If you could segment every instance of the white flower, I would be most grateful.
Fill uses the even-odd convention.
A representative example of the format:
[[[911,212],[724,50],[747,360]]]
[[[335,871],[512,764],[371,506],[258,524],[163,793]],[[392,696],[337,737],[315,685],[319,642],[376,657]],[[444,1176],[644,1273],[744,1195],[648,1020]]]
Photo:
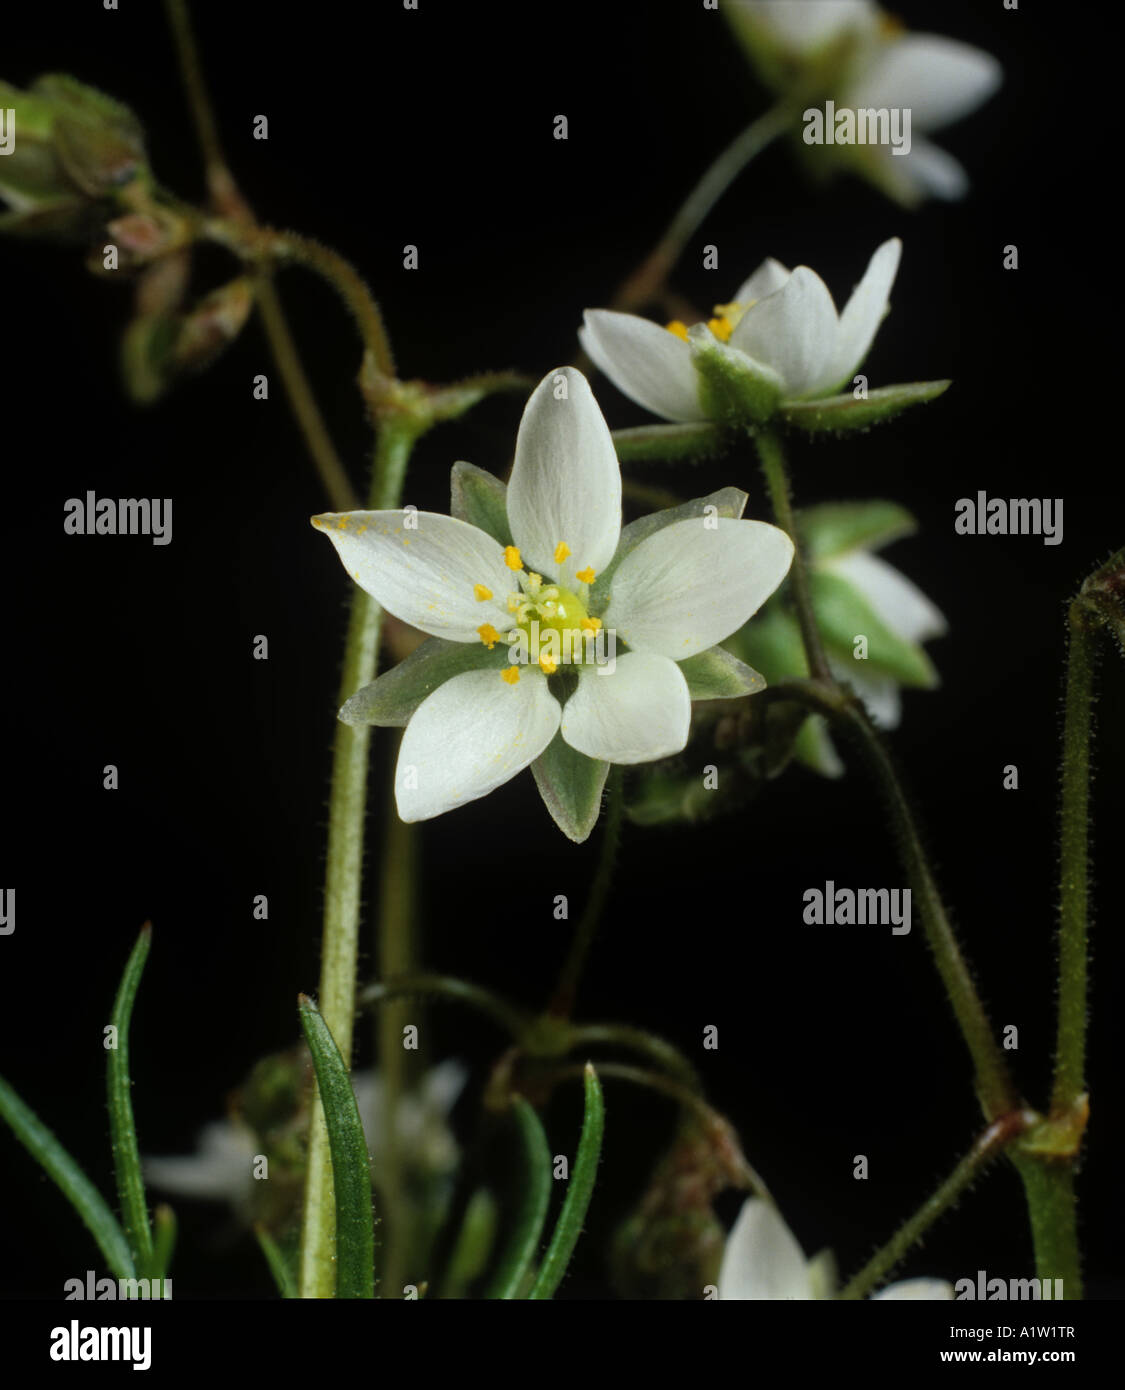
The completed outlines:
[[[772,1202],[752,1197],[745,1202],[727,1240],[719,1276],[719,1297],[725,1300],[816,1300],[833,1298],[833,1260],[827,1251],[809,1261]],[[895,1283],[871,1296],[877,1300],[953,1300],[954,1290],[946,1281],[922,1278]]]
[[[349,574],[396,617],[449,644],[473,644],[483,661],[436,686],[412,713],[400,746],[395,795],[402,820],[421,821],[488,794],[535,761],[556,737],[588,759],[629,765],[677,753],[686,745],[690,719],[689,686],[678,663],[713,647],[743,624],[783,581],[794,551],[786,533],[768,524],[719,516],[674,521],[632,545],[600,587],[596,577],[614,563],[621,534],[621,479],[612,438],[583,375],[562,367],[546,376],[526,403],[506,503],[513,544],[506,546],[465,520],[414,510],[327,514],[313,519],[335,546]],[[578,678],[564,706],[548,682],[566,661]],[[546,647],[538,662],[517,663],[505,647],[532,646],[536,634]],[[610,663],[596,644],[608,634],[629,649]]]
[[[240,1211],[247,1211],[255,1189],[254,1164],[263,1144],[252,1128],[239,1118],[208,1123],[201,1132],[194,1155],[144,1158],[146,1180],[163,1191],[191,1198],[226,1201]],[[462,1064],[449,1059],[428,1071],[415,1089],[400,1096],[395,1111],[395,1131],[400,1152],[413,1169],[437,1176],[453,1172],[459,1157],[458,1145],[446,1121],[468,1077]],[[357,1071],[351,1078],[372,1164],[376,1184],[385,1165],[389,1142],[384,1081],[377,1071]]]
[[[869,0],[734,0],[728,16],[757,54],[764,43],[798,62],[815,63],[834,43],[841,46],[843,67],[827,96],[835,101],[837,109],[899,109],[911,111],[911,142],[908,154],[896,156],[889,145],[837,146],[834,153],[850,158],[889,195],[910,206],[928,195],[950,200],[962,197],[968,189],[968,177],[959,162],[924,136],[948,126],[976,109],[995,92],[1002,82],[1002,67],[991,55],[971,45],[942,36],[906,31],[900,23]]]
[[[635,315],[606,310],[587,310],[578,336],[587,354],[621,391],[638,404],[669,421],[692,422],[710,418],[692,351],[696,343],[725,352],[748,372],[778,386],[782,400],[795,401],[827,397],[849,382],[866,356],[885,313],[902,251],[900,240],[894,237],[879,246],[842,313],[838,313],[828,288],[818,274],[804,265],[791,271],[774,259],[767,259],[737,291],[731,303],[716,306],[709,324],[688,330],[678,321],[665,328]]]
[[[820,561],[813,566],[817,572],[833,575],[843,580],[858,594],[893,635],[903,642],[916,646],[946,633],[949,627],[943,614],[917,586],[889,563],[864,549],[858,548]],[[829,662],[836,677],[850,682],[864,701],[875,724],[885,729],[896,728],[901,718],[901,683],[890,674],[870,675],[863,670],[863,663],[830,655]]]

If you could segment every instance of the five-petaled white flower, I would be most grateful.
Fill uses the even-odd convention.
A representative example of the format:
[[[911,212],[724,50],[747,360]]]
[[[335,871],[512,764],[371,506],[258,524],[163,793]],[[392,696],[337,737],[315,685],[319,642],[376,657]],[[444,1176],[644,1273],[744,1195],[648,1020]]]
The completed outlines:
[[[1002,67],[991,55],[971,45],[944,36],[908,32],[901,23],[870,0],[732,0],[726,14],[758,62],[763,78],[774,87],[785,87],[800,70],[834,77],[824,95],[833,99],[840,110],[910,110],[912,131],[909,152],[896,157],[890,144],[835,145],[829,153],[848,161],[890,196],[908,207],[928,196],[957,200],[968,191],[968,177],[959,162],[924,136],[956,122],[985,102],[1002,82]],[[840,68],[830,59],[835,45]]]
[[[678,753],[688,741],[691,701],[688,682],[678,663],[710,650],[744,623],[783,581],[794,546],[784,531],[766,523],[713,515],[671,521],[626,547],[622,543],[620,471],[610,432],[582,373],[562,367],[547,375],[530,397],[521,420],[506,503],[511,545],[458,518],[411,510],[321,515],[313,523],[330,537],[351,577],[395,616],[439,640],[474,648],[473,668],[444,679],[411,713],[400,748],[396,778],[396,802],[403,821],[424,820],[484,796],[533,763],[557,737],[578,754],[606,763],[635,764]],[[533,650],[533,628],[541,640],[556,634],[537,664],[512,660],[516,649]],[[599,656],[596,641],[610,633],[624,653],[611,663]],[[567,660],[576,678],[568,700],[554,677]]]
[[[764,261],[728,304],[716,305],[710,323],[688,329],[677,320],[664,328],[639,316],[608,310],[587,310],[579,336],[586,353],[625,395],[652,412],[670,421],[693,422],[709,419],[712,413],[695,360],[696,345],[729,354],[734,363],[748,374],[774,386],[783,402],[828,397],[850,380],[868,352],[885,312],[901,255],[901,242],[895,237],[880,245],[842,313],[838,313],[830,292],[818,274],[804,265],[791,271],[772,258]]]
[[[799,1244],[773,1204],[757,1197],[746,1200],[727,1240],[719,1276],[719,1298],[727,1300],[791,1300],[808,1301],[833,1297],[833,1261],[828,1251],[807,1261]],[[955,1292],[947,1281],[920,1278],[895,1283],[871,1296],[876,1300],[952,1300]]]

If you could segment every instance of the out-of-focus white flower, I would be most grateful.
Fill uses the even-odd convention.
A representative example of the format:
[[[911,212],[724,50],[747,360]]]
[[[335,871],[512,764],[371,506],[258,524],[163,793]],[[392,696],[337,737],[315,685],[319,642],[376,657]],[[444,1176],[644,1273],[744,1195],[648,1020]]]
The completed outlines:
[[[766,82],[782,91],[798,88],[811,101],[832,99],[839,110],[910,110],[912,131],[909,152],[895,156],[890,145],[835,145],[823,151],[846,161],[897,201],[910,206],[929,196],[956,200],[968,191],[968,177],[958,161],[925,137],[964,117],[985,102],[1000,86],[1003,74],[999,62],[981,49],[948,37],[907,31],[899,21],[869,0],[724,0],[723,9]]]
[[[725,1300],[784,1300],[807,1301],[833,1298],[834,1262],[827,1250],[809,1261],[773,1203],[759,1198],[748,1198],[728,1237],[719,1274],[719,1297]],[[923,1278],[894,1283],[871,1297],[878,1300],[953,1300],[955,1290],[945,1281]]]

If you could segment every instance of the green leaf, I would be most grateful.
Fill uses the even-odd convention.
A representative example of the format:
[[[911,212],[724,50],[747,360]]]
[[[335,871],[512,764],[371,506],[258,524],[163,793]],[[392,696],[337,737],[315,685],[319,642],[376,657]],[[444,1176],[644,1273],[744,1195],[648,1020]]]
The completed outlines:
[[[512,1234],[502,1255],[486,1297],[498,1299],[514,1299],[520,1296],[539,1245],[549,1206],[552,1186],[552,1158],[544,1130],[534,1109],[523,1097],[516,1096],[511,1111],[519,1131],[523,1156],[523,1183]]]
[[[910,512],[895,503],[882,500],[829,503],[802,509],[798,514],[798,528],[804,541],[808,557],[813,560],[823,560],[861,548],[875,550],[916,531],[918,525]]]
[[[765,689],[766,680],[760,673],[721,647],[716,646],[678,663],[681,671],[687,680],[691,700],[711,700],[735,698]]]
[[[374,1298],[374,1210],[368,1149],[348,1071],[326,1022],[310,999],[302,994],[298,1000],[302,1027],[311,1052],[328,1133],[336,1209],[336,1296],[340,1298]]]
[[[135,1278],[137,1273],[125,1233],[109,1206],[75,1161],[54,1135],[23,1102],[6,1081],[0,1076],[0,1113],[22,1144],[60,1190],[94,1238],[109,1268],[117,1278]]]
[[[891,676],[905,686],[931,688],[939,683],[936,669],[920,646],[902,639],[882,622],[864,596],[842,577],[813,571],[808,575],[810,594],[818,625],[826,641],[849,659],[853,657],[855,636],[864,635],[867,640],[867,659],[863,664],[863,669]]]
[[[553,1236],[528,1297],[532,1300],[551,1299],[564,1275],[580,1235],[593,1192],[604,1133],[604,1102],[601,1086],[592,1063],[587,1063],[584,1077],[585,1099],[584,1121],[576,1159],[566,1195]]]
[[[683,461],[709,458],[725,453],[730,439],[718,425],[708,422],[642,426],[614,431],[612,437],[620,463],[644,461]]]
[[[297,1282],[290,1265],[280,1247],[261,1223],[255,1223],[254,1232],[279,1292],[284,1300],[298,1297]]]
[[[495,1237],[497,1225],[497,1202],[487,1188],[479,1188],[471,1197],[467,1204],[463,1221],[450,1255],[442,1284],[441,1295],[442,1299],[458,1299],[466,1297],[469,1288],[486,1267]]]
[[[129,1056],[129,1028],[136,994],[151,944],[151,925],[145,923],[125,967],[113,1008],[111,1022],[116,1031],[116,1046],[107,1051],[107,1097],[115,1175],[119,1204],[134,1260],[141,1277],[150,1277],[153,1261],[153,1243],[132,1107]]]
[[[493,475],[467,462],[456,462],[451,471],[451,515],[477,527],[505,546],[513,544],[506,505],[506,485]]]
[[[643,540],[676,522],[704,517],[708,507],[714,507],[717,517],[736,519],[741,517],[749,499],[746,493],[736,487],[726,487],[707,495],[691,500],[678,506],[650,513],[631,522],[622,529],[617,549],[611,562],[597,577],[591,589],[590,600],[595,607],[603,607],[607,600],[611,579],[623,559]]]
[[[173,1210],[169,1205],[162,1203],[155,1208],[153,1215],[153,1238],[154,1242],[153,1265],[153,1278],[165,1278],[174,1253],[178,1230],[177,1219]]]
[[[541,797],[555,822],[567,837],[576,843],[583,843],[589,836],[600,812],[603,790],[610,763],[589,758],[569,746],[559,733],[532,765],[532,772]]]
[[[491,667],[500,667],[507,662],[507,648],[501,651],[499,645],[490,652],[483,643],[457,643],[430,637],[400,663],[352,696],[339,711],[338,719],[349,725],[405,726],[413,713],[433,690],[454,676],[469,671]]]
[[[779,408],[778,415],[786,424],[810,433],[842,433],[846,431],[868,429],[871,425],[891,419],[912,406],[926,403],[943,394],[952,383],[949,379],[880,388],[870,391],[865,399],[857,399],[850,393],[804,402],[786,402]]]

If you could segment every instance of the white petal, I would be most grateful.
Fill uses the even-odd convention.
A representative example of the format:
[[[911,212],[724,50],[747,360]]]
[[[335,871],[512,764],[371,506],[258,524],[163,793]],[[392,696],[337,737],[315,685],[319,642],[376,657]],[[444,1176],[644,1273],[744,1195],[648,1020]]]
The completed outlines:
[[[849,380],[865,357],[886,312],[890,293],[900,261],[902,245],[898,238],[892,238],[881,245],[872,256],[866,271],[841,315],[831,371],[831,388]]]
[[[603,618],[605,628],[614,630],[631,648],[657,653],[679,661],[719,643],[743,625],[781,584],[793,558],[793,545],[786,533],[765,522],[715,518],[711,527],[702,516],[676,522],[641,541],[623,560],[611,580],[610,602]]]
[[[777,292],[762,299],[745,313],[731,335],[731,346],[772,367],[783,378],[787,399],[797,399],[817,391],[831,367],[831,357],[838,334],[838,319],[832,298],[822,279],[808,267],[798,266]]]
[[[942,128],[974,110],[996,91],[1003,79],[1002,67],[992,55],[958,40],[930,34],[909,34],[882,47],[873,60],[847,89],[848,107],[910,108],[912,127],[923,133]]]
[[[885,152],[886,158],[896,165],[903,164],[902,174],[916,195],[937,197],[947,201],[955,201],[965,196],[970,186],[968,176],[959,161],[938,146],[920,136],[912,140],[912,148],[909,156],[899,159]]]
[[[573,588],[575,571],[593,567],[598,572],[610,562],[617,547],[621,523],[621,482],[620,469],[611,435],[584,375],[566,366],[549,373],[531,395],[521,419],[507,501],[513,536],[526,565]],[[555,561],[554,553],[561,542],[569,546],[570,555],[561,565]]]
[[[447,681],[426,698],[410,720],[401,742],[395,780],[399,816],[407,823],[427,819],[485,795],[506,782],[537,758],[557,732],[561,710],[539,671],[523,667],[517,685],[507,684],[499,670],[468,671]]]
[[[896,1301],[901,1300],[954,1300],[954,1289],[947,1281],[924,1278],[918,1278],[893,1284],[871,1296],[871,1301],[888,1300]]]
[[[925,594],[899,571],[879,557],[862,550],[853,550],[827,562],[821,567],[843,578],[862,594],[876,614],[891,631],[908,642],[919,643],[944,634],[948,628],[943,615]]]
[[[862,700],[874,724],[880,729],[889,730],[897,728],[901,720],[902,706],[899,684],[892,678],[887,676],[870,676],[863,671],[864,662],[840,659],[830,655],[828,659],[830,668],[837,679],[850,683]]]
[[[811,1300],[812,1292],[808,1266],[799,1244],[773,1205],[761,1199],[751,1198],[746,1200],[727,1240],[719,1276],[720,1300]]]
[[[480,641],[477,630],[486,621],[501,630],[511,621],[503,605],[505,596],[516,587],[503,559],[503,548],[490,536],[468,523],[437,513],[396,511],[329,513],[313,518],[313,524],[332,541],[348,574],[392,615],[428,634],[459,642]],[[478,602],[473,591],[477,583],[491,590],[495,600]]]
[[[636,764],[675,754],[685,747],[689,732],[691,708],[687,683],[677,664],[665,657],[643,652],[631,652],[619,657],[611,674],[606,667],[582,672],[577,688],[562,710],[561,733],[567,744],[591,758],[622,764]]]
[[[877,9],[872,0],[733,0],[734,4],[754,18],[761,20],[778,42],[798,52],[807,52],[832,42],[850,29],[868,28],[874,24]]]
[[[167,1192],[195,1198],[237,1201],[246,1194],[253,1181],[253,1163],[256,1147],[253,1132],[245,1126],[227,1121],[216,1121],[205,1126],[198,1139],[197,1153],[193,1156],[144,1158],[143,1163],[144,1173],[149,1182]]]
[[[743,304],[761,299],[781,289],[791,274],[790,270],[774,258],[767,258],[740,287],[734,297],[735,302]]]
[[[642,407],[665,419],[678,422],[696,422],[707,418],[700,402],[697,377],[687,342],[655,323],[635,315],[606,310],[587,310],[579,334],[581,345],[589,357],[620,391]]]

